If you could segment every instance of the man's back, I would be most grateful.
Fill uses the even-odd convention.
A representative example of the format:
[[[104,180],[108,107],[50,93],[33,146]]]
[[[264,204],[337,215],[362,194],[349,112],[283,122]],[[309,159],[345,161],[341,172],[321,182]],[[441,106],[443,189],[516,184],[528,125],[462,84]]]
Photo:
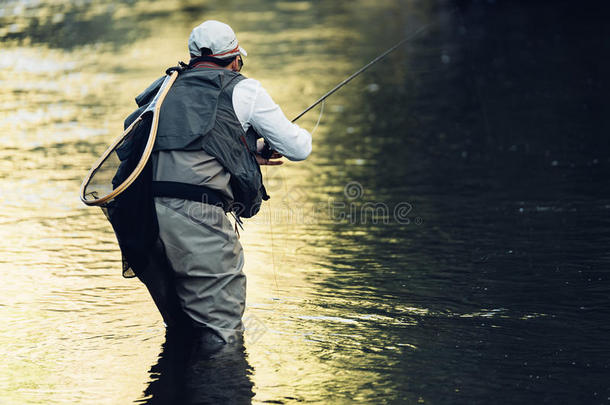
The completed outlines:
[[[246,210],[236,213],[246,217],[257,214],[262,199],[266,197],[259,164],[279,164],[277,154],[264,158],[259,155],[263,141],[290,160],[304,160],[311,151],[311,135],[288,120],[263,87],[256,80],[243,78],[239,73],[243,64],[241,54],[245,55],[230,27],[217,21],[207,21],[194,29],[189,40],[190,62],[171,89],[162,106],[153,156],[153,188],[155,208],[159,226],[159,241],[152,255],[165,257],[166,263],[156,270],[160,276],[143,279],[170,328],[183,325],[182,319],[198,333],[205,330],[224,342],[238,340],[243,327],[241,318],[245,307],[246,282],[243,270],[243,251],[236,232],[225,214],[227,206],[210,201],[207,197],[221,195],[223,200],[240,204]],[[155,192],[155,183],[165,186],[162,193]]]

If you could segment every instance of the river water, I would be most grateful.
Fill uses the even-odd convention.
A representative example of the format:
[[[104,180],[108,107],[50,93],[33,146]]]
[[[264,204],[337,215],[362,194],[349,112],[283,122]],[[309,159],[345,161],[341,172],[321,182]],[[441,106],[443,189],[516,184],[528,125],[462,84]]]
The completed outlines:
[[[423,1],[124,1],[4,0],[0,5],[0,224],[0,404],[66,404],[166,403],[179,392],[184,403],[610,403],[609,293],[610,289],[610,156],[607,107],[608,30],[602,9],[586,9],[562,0],[551,8],[543,2]],[[335,95],[300,121],[305,128],[314,129],[314,152],[308,161],[263,169],[271,199],[242,234],[248,279],[245,349],[199,362],[186,370],[177,370],[171,359],[176,347],[166,340],[162,320],[140,282],[121,277],[120,255],[113,232],[99,209],[84,207],[78,199],[78,187],[88,168],[122,129],[122,119],[134,109],[133,97],[178,60],[186,60],[186,40],[192,27],[211,17],[231,24],[249,54],[242,73],[261,81],[288,116],[294,116],[340,80],[403,37],[425,26],[423,33]]]

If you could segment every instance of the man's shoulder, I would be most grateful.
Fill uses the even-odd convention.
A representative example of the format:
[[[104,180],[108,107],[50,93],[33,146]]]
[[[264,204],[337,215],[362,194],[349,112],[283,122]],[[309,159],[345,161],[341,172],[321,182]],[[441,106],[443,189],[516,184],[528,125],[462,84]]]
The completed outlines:
[[[242,78],[241,82],[245,82],[245,83],[250,85],[253,84],[260,85],[260,82],[257,80],[253,78],[250,78],[240,74],[240,75]]]
[[[235,88],[248,89],[256,89],[261,86],[260,82],[257,80],[252,78],[248,78],[242,75],[242,79],[236,84]]]

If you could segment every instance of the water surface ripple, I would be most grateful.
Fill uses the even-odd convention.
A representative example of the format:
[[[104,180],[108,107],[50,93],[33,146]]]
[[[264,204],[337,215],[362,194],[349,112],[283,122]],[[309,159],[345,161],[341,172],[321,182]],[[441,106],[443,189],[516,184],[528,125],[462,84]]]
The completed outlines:
[[[549,8],[540,2],[412,1],[256,1],[223,3],[182,1],[7,1],[0,4],[0,204],[0,268],[4,277],[0,287],[0,404],[226,403],[606,403],[610,401],[609,295],[610,291],[610,154],[607,119],[601,94],[607,94],[607,27],[597,13],[564,0]],[[314,137],[314,152],[307,162],[262,170],[272,198],[242,234],[248,279],[245,345],[213,358],[184,359],[179,341],[168,335],[145,289],[137,280],[120,277],[120,253],[110,226],[99,210],[85,207],[78,201],[78,186],[89,167],[121,129],[122,119],[134,108],[133,97],[168,67],[186,58],[186,39],[191,28],[208,17],[230,22],[248,53],[244,73],[260,80],[290,117],[402,36],[426,25],[424,34],[330,98]],[[302,126],[312,129],[319,109],[302,118]]]

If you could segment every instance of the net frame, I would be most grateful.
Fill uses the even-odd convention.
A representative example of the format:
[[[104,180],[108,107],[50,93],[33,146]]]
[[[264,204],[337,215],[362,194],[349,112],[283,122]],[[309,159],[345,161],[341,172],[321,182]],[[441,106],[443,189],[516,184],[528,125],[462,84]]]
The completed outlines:
[[[150,157],[155,141],[157,132],[160,108],[169,90],[172,86],[179,74],[177,71],[173,71],[170,77],[166,78],[159,91],[151,103],[155,107],[151,110],[147,108],[124,131],[121,135],[114,140],[92,167],[84,179],[80,189],[80,198],[83,203],[89,206],[103,206],[108,202],[115,198],[128,188],[135,180],[143,170]],[[153,116],[148,139],[140,160],[130,175],[118,186],[109,193],[99,198],[89,199],[86,198],[86,190],[96,172],[103,164],[106,160],[128,136],[132,130],[142,121],[143,117],[152,111]]]

